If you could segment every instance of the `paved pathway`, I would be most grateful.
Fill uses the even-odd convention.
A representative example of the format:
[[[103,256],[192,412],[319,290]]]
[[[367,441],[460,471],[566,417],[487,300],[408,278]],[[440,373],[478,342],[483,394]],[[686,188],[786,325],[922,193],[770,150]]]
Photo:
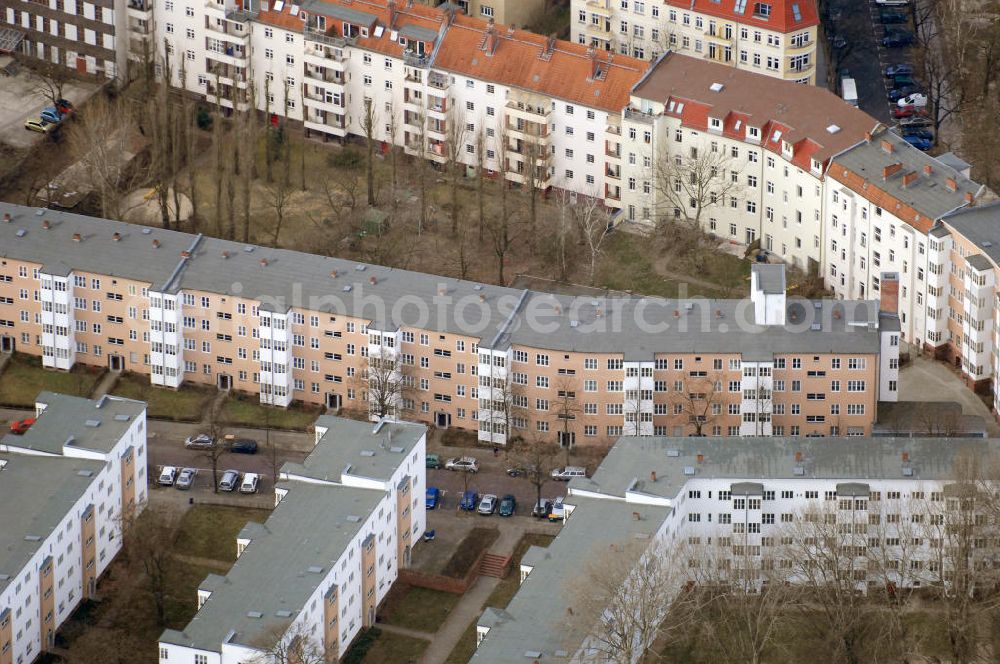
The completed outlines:
[[[90,398],[96,400],[109,393],[116,386],[120,374],[116,372],[106,371],[100,381],[96,384],[91,393]]]
[[[435,634],[428,648],[419,660],[420,664],[443,664],[461,638],[465,631],[472,622],[477,620],[481,614],[487,599],[501,580],[493,577],[479,577],[450,612],[448,617]]]
[[[380,630],[422,640],[431,641],[435,638],[434,634],[380,622],[376,625]]]

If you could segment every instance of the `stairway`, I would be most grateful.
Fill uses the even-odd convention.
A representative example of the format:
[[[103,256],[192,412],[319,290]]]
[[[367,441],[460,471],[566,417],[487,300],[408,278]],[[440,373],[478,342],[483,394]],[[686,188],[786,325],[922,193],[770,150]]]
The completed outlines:
[[[479,575],[500,578],[504,578],[508,572],[511,561],[511,556],[503,556],[495,554],[487,553],[482,558],[479,568]]]

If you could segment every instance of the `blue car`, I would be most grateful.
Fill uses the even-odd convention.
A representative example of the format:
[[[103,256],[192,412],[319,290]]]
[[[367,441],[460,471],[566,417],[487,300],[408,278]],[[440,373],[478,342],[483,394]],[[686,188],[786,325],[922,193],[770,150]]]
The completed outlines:
[[[459,505],[461,510],[468,511],[474,511],[477,507],[479,497],[476,491],[472,490],[464,492]]]
[[[436,508],[439,502],[440,496],[440,490],[436,487],[427,487],[425,497],[426,505],[426,509],[430,510]]]
[[[41,111],[40,116],[45,121],[55,124],[57,124],[62,121],[63,117],[61,113],[54,107],[46,107]]]
[[[914,42],[914,37],[910,32],[888,32],[882,40],[882,45],[888,48],[902,47],[910,45]]]
[[[903,140],[922,151],[928,151],[932,146],[932,141],[918,136],[909,135],[903,136]]]
[[[903,64],[890,65],[885,69],[884,74],[886,77],[893,78],[904,75],[912,76],[914,72],[914,67],[910,64],[903,63]]]

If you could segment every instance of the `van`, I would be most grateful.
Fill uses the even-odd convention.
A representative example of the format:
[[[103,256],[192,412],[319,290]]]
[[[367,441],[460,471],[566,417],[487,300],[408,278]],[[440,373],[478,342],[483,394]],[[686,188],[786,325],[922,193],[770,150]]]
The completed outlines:
[[[575,478],[586,478],[586,469],[582,467],[567,466],[564,468],[558,468],[553,470],[551,474],[552,480],[569,481]]]
[[[852,78],[842,78],[841,83],[842,97],[845,102],[855,107],[859,106],[856,84],[855,80]]]

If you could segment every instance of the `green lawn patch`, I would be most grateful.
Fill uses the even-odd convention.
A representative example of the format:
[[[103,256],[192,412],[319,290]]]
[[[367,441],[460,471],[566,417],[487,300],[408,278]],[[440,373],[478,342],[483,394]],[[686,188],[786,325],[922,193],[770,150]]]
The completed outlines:
[[[200,421],[205,409],[216,393],[213,389],[198,385],[186,384],[177,390],[150,385],[149,378],[132,373],[122,373],[111,393],[115,395],[147,402],[148,407],[147,416],[151,418],[185,421]]]
[[[189,563],[172,560],[168,571],[169,579],[165,603],[165,619],[168,627],[174,629],[183,629],[194,616],[197,611],[197,588],[209,574],[220,574],[218,570]],[[175,548],[183,552],[184,548],[179,541]],[[235,555],[235,541],[232,548]]]
[[[19,407],[33,407],[38,394],[43,391],[51,391],[71,395],[89,397],[95,385],[103,373],[104,369],[79,364],[72,370],[68,372],[44,368],[40,357],[16,353],[10,359],[0,379],[0,404]]]
[[[396,583],[392,588],[383,605],[381,613],[384,623],[434,634],[441,626],[460,599],[458,594],[411,586],[403,583]]]
[[[265,406],[259,403],[256,396],[240,394],[233,394],[224,404],[219,414],[219,423],[224,425],[257,428],[268,428],[295,430],[307,430],[322,412],[321,407],[296,404],[286,409]]]
[[[495,528],[484,528],[478,527],[472,529],[459,544],[441,573],[452,578],[464,578],[467,573],[483,551],[489,548],[499,535],[499,531]]]
[[[422,640],[387,632],[375,627],[361,633],[347,652],[342,660],[343,664],[411,664],[417,662],[423,652],[428,647],[429,642]]]
[[[521,539],[515,549],[511,564],[511,572],[504,578],[499,583],[486,601],[485,607],[506,608],[518,590],[520,583],[520,575],[519,568],[521,560],[524,555],[531,546],[548,547],[554,539],[553,535],[526,533]]]
[[[464,632],[448,657],[445,661],[445,664],[467,664],[475,652],[476,648],[477,620],[473,620]]]
[[[266,510],[238,507],[203,505],[196,505],[185,513],[179,526],[177,540],[178,544],[177,553],[190,556],[208,558],[229,563],[234,562],[236,555],[236,537],[248,521],[264,522],[271,512]]]

